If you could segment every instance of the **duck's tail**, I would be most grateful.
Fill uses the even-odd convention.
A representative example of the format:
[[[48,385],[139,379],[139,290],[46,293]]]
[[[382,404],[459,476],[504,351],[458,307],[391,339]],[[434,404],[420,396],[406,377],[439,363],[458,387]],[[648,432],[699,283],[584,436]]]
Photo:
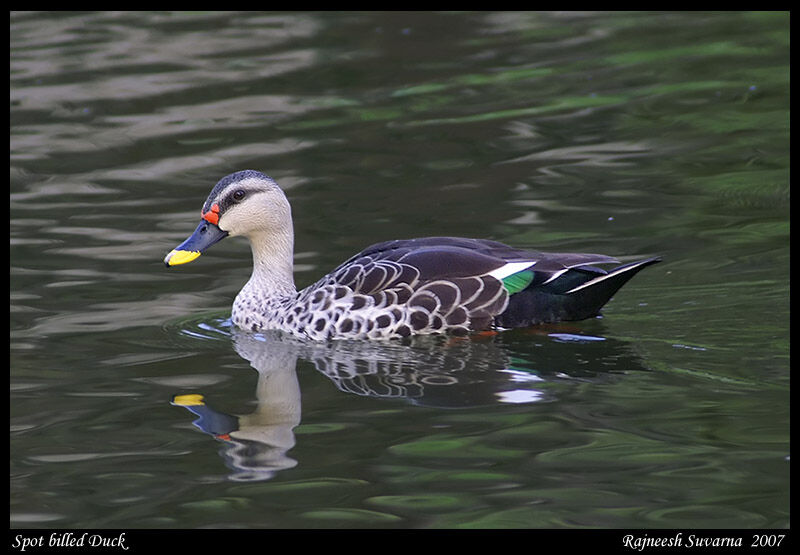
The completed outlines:
[[[523,327],[542,323],[580,320],[596,316],[600,310],[622,286],[643,268],[661,261],[661,257],[654,257],[622,265],[607,272],[593,266],[580,266],[569,269],[564,275],[555,280],[543,283],[532,283],[529,287],[510,296],[507,309],[494,320],[497,325],[508,328]],[[565,283],[569,283],[569,288],[565,288]]]

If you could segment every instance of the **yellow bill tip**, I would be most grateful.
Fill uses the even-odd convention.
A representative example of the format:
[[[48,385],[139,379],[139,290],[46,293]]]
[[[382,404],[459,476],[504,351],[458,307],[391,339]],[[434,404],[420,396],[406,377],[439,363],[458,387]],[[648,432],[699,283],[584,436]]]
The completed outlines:
[[[198,251],[173,250],[165,257],[164,262],[166,266],[173,266],[188,263],[199,257],[201,253]]]
[[[204,405],[204,399],[203,395],[197,394],[188,394],[186,395],[178,395],[173,398],[172,403],[173,405],[182,406],[195,406]]]

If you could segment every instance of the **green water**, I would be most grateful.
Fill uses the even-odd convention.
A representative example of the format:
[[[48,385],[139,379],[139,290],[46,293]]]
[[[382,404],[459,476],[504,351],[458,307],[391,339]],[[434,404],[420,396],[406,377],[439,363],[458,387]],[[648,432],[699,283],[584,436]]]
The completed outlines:
[[[10,526],[20,528],[786,528],[789,521],[789,13],[147,13],[12,13],[10,20]],[[660,254],[665,262],[640,273],[607,304],[603,318],[457,341],[430,338],[409,344],[304,344],[238,332],[227,323],[233,298],[250,275],[250,251],[244,240],[228,239],[185,268],[164,269],[162,257],[194,229],[204,199],[218,178],[245,167],[271,174],[286,190],[295,216],[297,286],[306,286],[359,250],[379,240],[429,235],[465,235],[550,251],[596,252],[631,259]],[[217,419],[193,426],[198,416],[174,400],[199,394]]]

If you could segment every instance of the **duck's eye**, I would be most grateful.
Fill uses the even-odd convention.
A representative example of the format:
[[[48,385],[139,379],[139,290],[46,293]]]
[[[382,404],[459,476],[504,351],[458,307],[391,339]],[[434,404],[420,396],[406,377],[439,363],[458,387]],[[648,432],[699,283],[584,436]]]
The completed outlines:
[[[245,198],[246,194],[247,193],[243,190],[236,190],[232,195],[233,200],[237,202],[239,202]]]

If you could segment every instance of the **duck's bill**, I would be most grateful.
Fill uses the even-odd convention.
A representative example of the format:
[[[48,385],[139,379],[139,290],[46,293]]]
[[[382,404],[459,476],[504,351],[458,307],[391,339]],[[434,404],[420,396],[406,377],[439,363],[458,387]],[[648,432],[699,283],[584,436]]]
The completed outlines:
[[[188,238],[165,257],[164,262],[167,267],[188,263],[200,256],[201,253],[211,246],[227,236],[227,232],[222,230],[216,225],[203,220],[189,238]]]
[[[173,397],[171,404],[178,406],[202,406],[205,404],[203,395],[197,394],[188,394],[186,395],[177,395]]]

